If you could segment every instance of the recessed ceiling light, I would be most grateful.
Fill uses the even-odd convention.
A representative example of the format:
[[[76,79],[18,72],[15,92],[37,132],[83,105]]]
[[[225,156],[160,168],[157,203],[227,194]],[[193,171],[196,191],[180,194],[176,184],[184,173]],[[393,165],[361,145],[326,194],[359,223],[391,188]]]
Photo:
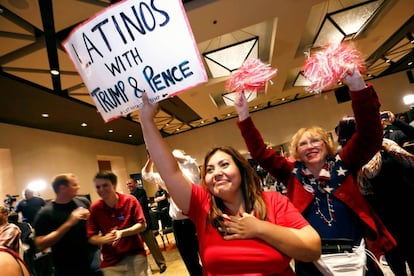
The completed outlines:
[[[109,133],[113,133],[113,129],[109,129],[108,131]]]
[[[82,127],[86,127],[87,125],[88,124],[84,122],[82,123],[81,124]]]
[[[48,118],[49,116],[49,114],[48,113],[44,113],[40,115],[44,118]]]
[[[60,74],[58,70],[53,69],[49,72],[51,72],[51,74],[56,76]]]
[[[131,138],[131,137],[134,135],[130,134],[127,136]]]

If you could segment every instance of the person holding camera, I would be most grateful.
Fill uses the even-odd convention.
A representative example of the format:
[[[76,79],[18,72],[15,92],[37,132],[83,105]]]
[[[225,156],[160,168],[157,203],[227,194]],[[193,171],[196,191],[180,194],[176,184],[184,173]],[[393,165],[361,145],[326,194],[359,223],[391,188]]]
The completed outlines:
[[[368,163],[363,166],[357,177],[359,186],[361,192],[368,200],[385,224],[397,242],[397,246],[384,254],[385,259],[391,270],[396,275],[407,275],[406,263],[413,275],[414,272],[414,254],[412,250],[414,246],[414,237],[412,236],[411,229],[406,227],[397,214],[404,210],[414,210],[414,205],[412,200],[414,197],[414,155],[407,151],[396,142],[386,137],[391,137],[384,134],[381,148]],[[338,135],[344,147],[355,132],[355,120],[352,116],[341,120],[338,125]],[[384,127],[395,121],[395,117],[393,113],[389,111],[382,111],[381,116]],[[414,139],[414,134],[409,132],[404,132],[409,139]]]
[[[14,195],[6,194],[6,200],[5,198],[4,203],[8,208],[9,212],[13,211],[14,207],[13,206],[14,202],[16,202],[19,195]]]
[[[395,141],[399,146],[403,147],[407,146],[410,142],[414,141],[414,127],[404,121],[397,118],[393,112],[389,111],[381,111],[381,117],[383,125],[384,131],[384,138],[386,138]]]

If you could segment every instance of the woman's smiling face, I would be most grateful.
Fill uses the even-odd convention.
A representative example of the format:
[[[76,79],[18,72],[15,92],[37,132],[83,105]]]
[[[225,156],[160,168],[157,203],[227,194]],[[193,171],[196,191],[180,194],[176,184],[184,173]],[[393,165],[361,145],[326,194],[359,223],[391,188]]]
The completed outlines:
[[[297,147],[297,151],[300,158],[306,165],[310,164],[319,163],[323,163],[327,155],[327,149],[324,141],[320,137],[311,135],[309,132],[305,132],[299,140]]]
[[[240,188],[241,182],[241,177],[239,169],[234,161],[230,155],[222,151],[218,150],[211,156],[207,163],[206,167],[205,182],[209,190],[213,195],[221,198],[224,200],[233,196],[237,193]]]

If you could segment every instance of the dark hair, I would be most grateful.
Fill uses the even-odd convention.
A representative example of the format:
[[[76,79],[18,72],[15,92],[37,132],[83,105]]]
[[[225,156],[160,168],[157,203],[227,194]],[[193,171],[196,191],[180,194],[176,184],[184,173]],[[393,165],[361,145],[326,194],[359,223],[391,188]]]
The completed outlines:
[[[110,181],[113,185],[116,185],[117,183],[117,176],[111,171],[100,171],[95,175],[94,179],[106,179]]]
[[[73,176],[75,175],[66,173],[64,174],[60,174],[54,177],[54,178],[52,181],[52,186],[55,193],[57,193],[59,192],[59,188],[61,185],[68,186],[70,182],[70,177],[75,177]]]
[[[338,137],[338,143],[342,146],[344,146],[350,139],[355,132],[356,128],[355,119],[356,118],[348,116],[350,117],[344,117],[340,120],[338,125],[335,127],[335,131]]]
[[[17,224],[19,219],[19,215],[15,212],[10,212],[8,216],[8,222]]]
[[[248,214],[254,211],[255,215],[264,221],[267,215],[265,203],[262,194],[260,178],[256,173],[254,169],[250,164],[247,159],[242,156],[237,150],[230,146],[222,146],[220,147],[216,147],[212,149],[206,154],[202,168],[201,174],[202,178],[202,185],[206,188],[205,178],[207,165],[210,159],[217,151],[221,151],[231,156],[232,160],[234,161],[240,172],[241,178],[241,185],[240,185],[245,203],[245,210]],[[222,215],[225,207],[222,199],[213,195],[211,195],[212,206],[209,212],[208,218],[212,224],[216,228],[220,227],[224,228]]]

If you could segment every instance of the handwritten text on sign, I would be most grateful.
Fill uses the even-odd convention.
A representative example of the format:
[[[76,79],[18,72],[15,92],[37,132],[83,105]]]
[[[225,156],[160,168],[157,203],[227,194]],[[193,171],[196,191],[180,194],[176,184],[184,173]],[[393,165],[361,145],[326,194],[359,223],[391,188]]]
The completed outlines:
[[[131,112],[139,108],[142,103],[141,97],[143,92],[147,93],[151,102],[156,102],[207,81],[207,76],[189,24],[181,0],[127,0],[111,6],[102,12],[76,28],[63,45],[73,62],[104,120],[108,121]]]

